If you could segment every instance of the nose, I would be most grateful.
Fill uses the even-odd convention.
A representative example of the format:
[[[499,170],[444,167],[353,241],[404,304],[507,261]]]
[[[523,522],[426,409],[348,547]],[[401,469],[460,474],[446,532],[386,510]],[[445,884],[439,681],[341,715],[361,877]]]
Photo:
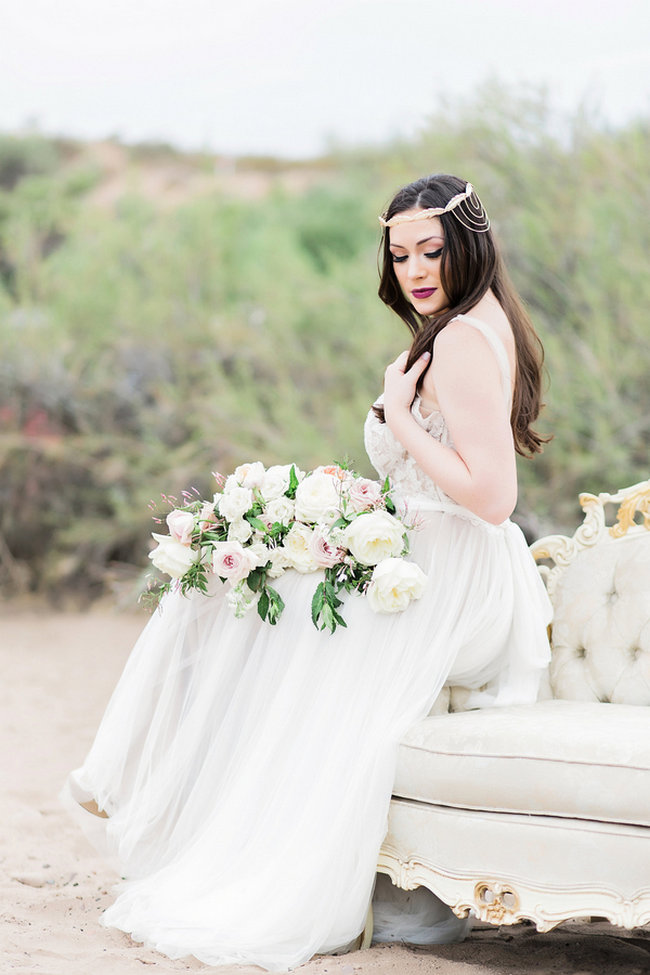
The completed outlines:
[[[424,265],[418,254],[409,257],[407,272],[408,278],[415,280],[422,278],[426,272]]]

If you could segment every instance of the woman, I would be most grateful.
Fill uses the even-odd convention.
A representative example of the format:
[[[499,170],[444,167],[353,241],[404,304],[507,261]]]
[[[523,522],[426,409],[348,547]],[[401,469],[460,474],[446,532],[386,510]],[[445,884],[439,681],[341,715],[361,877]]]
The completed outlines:
[[[538,414],[541,354],[535,334],[502,270],[484,210],[469,184],[448,176],[434,176],[402,189],[384,215],[384,264],[380,294],[414,332],[413,345],[386,370],[384,397],[367,417],[366,445],[380,476],[390,475],[400,501],[422,524],[412,541],[412,557],[428,575],[426,593],[402,614],[379,616],[361,599],[349,598],[345,611],[348,627],[326,635],[312,628],[306,612],[314,580],[289,571],[277,582],[287,609],[274,629],[253,616],[235,620],[217,583],[212,597],[170,595],[143,631],[114,694],[85,765],[70,777],[74,800],[105,811],[106,819],[92,819],[127,880],[103,920],[173,957],[191,954],[210,964],[249,963],[280,971],[354,940],[364,925],[391,793],[397,742],[413,721],[425,716],[446,680],[473,688],[473,705],[533,701],[549,655],[545,632],[550,608],[521,533],[508,519],[516,498],[515,451],[539,450],[540,439],[529,427]]]

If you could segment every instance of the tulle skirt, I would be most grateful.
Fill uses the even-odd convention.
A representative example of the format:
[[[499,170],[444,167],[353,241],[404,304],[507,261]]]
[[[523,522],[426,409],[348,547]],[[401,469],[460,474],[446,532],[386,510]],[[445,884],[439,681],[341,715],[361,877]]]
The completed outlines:
[[[401,614],[374,614],[363,597],[348,596],[344,608],[348,629],[319,633],[310,622],[310,601],[319,576],[288,572],[276,582],[287,607],[276,627],[261,622],[255,613],[235,619],[217,580],[209,596],[168,594],[140,636],[111,700],[85,764],[70,776],[67,793],[78,803],[93,799],[110,817],[102,820],[80,812],[95,839],[126,879],[102,920],[175,959],[190,954],[209,964],[246,963],[281,971],[352,941],[363,928],[374,883],[377,855],[385,833],[398,741],[411,724],[426,715],[445,681],[475,688],[475,706],[533,701],[549,655],[545,629],[550,615],[549,603],[520,530],[510,522],[494,527],[460,509],[439,507],[421,512],[422,527],[413,536],[411,556],[429,576],[425,594]]]

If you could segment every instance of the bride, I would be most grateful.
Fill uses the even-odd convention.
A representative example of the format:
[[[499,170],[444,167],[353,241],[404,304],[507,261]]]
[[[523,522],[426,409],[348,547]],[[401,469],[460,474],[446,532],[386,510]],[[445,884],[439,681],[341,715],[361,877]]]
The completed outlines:
[[[287,607],[275,628],[253,615],[235,619],[217,580],[210,595],[170,593],[145,628],[125,668],[84,765],[69,776],[68,793],[90,833],[116,861],[124,881],[101,921],[174,958],[191,954],[208,964],[247,963],[281,971],[352,941],[363,928],[373,889],[378,851],[385,833],[398,741],[412,723],[426,715],[445,682],[472,688],[471,707],[533,702],[549,655],[545,631],[551,610],[521,532],[509,519],[517,498],[515,455],[539,451],[542,440],[531,427],[540,409],[541,346],[501,263],[485,211],[471,185],[447,174],[424,178],[398,191],[383,216],[381,298],[403,319],[413,335],[411,347],[386,368],[384,392],[367,417],[365,432],[367,452],[380,477],[390,476],[394,495],[422,527],[413,535],[411,558],[428,574],[424,596],[399,615],[376,615],[362,598],[349,597],[344,611],[349,626],[330,635],[312,628],[308,608],[314,586],[312,578],[288,571],[276,582]]]

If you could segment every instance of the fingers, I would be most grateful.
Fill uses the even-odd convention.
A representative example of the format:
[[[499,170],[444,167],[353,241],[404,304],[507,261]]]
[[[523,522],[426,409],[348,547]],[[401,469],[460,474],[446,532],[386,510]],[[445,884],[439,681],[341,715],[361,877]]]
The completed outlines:
[[[425,351],[416,361],[408,372],[412,372],[419,377],[425,370],[431,359],[431,352]]]
[[[428,365],[431,358],[431,353],[426,350],[409,369],[408,373],[417,376],[421,375]],[[405,374],[409,355],[409,350],[404,350],[387,368],[387,370],[394,368]]]
[[[394,365],[398,367],[402,371],[404,371],[407,363],[409,353],[407,349],[400,354],[394,362]]]

